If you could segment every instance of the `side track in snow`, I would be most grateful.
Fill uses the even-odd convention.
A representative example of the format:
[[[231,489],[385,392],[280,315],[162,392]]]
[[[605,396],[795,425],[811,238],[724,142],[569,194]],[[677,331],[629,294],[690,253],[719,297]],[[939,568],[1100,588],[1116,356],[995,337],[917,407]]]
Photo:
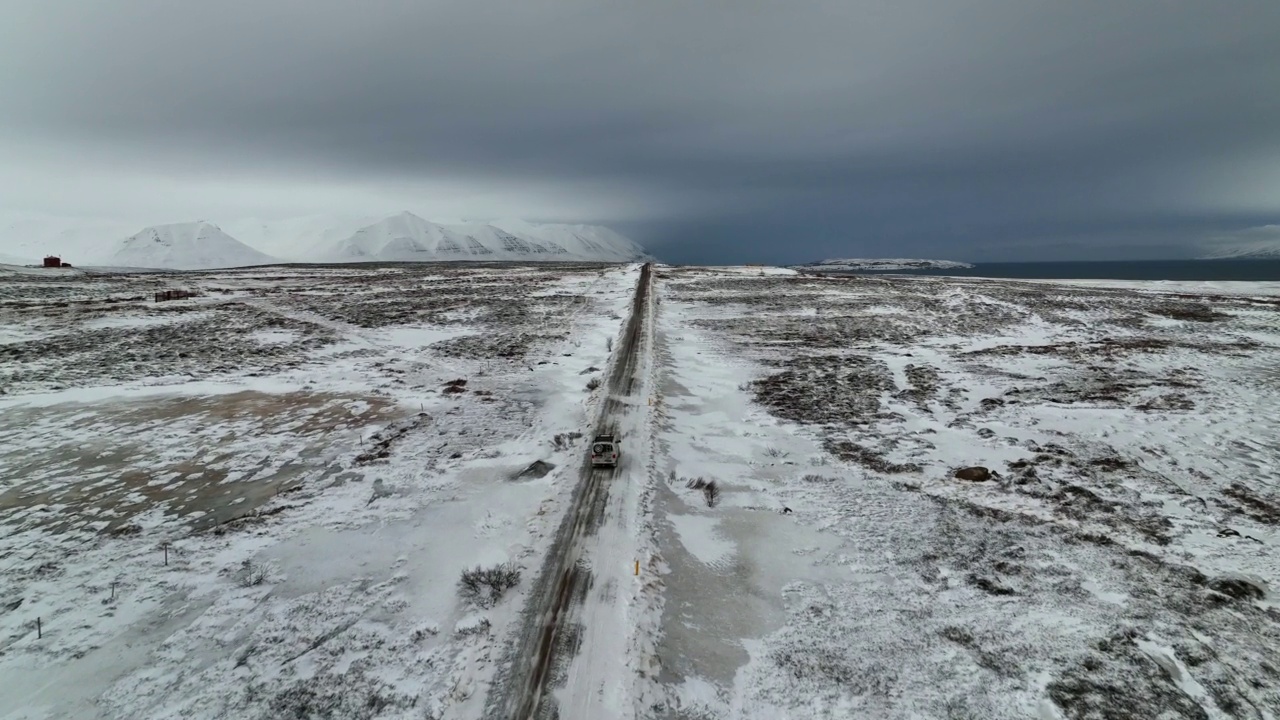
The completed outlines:
[[[533,590],[518,639],[511,649],[511,665],[506,677],[496,678],[484,717],[529,720],[542,717],[543,698],[554,668],[566,666],[576,649],[576,642],[564,631],[569,610],[579,602],[590,584],[590,573],[579,566],[583,542],[594,534],[599,525],[614,469],[592,468],[588,457],[584,459],[579,483]],[[608,378],[608,397],[596,422],[597,432],[611,431],[625,404],[622,399],[631,394],[651,281],[651,263],[642,267],[629,317]]]

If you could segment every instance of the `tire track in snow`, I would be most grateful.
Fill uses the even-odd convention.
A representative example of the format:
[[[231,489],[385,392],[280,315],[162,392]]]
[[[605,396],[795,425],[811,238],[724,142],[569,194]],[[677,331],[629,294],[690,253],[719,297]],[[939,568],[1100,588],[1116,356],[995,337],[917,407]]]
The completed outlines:
[[[530,720],[541,717],[544,710],[554,716],[554,709],[542,703],[555,672],[567,667],[577,649],[579,635],[568,621],[590,587],[591,572],[580,565],[584,539],[593,535],[601,522],[613,470],[593,468],[584,456],[580,481],[535,585],[519,636],[510,652],[510,666],[505,676],[496,678],[487,703],[485,717]],[[622,399],[632,393],[644,318],[650,293],[652,264],[646,263],[641,270],[631,311],[608,378],[609,397],[602,407],[596,423],[596,431],[610,431],[628,404]]]

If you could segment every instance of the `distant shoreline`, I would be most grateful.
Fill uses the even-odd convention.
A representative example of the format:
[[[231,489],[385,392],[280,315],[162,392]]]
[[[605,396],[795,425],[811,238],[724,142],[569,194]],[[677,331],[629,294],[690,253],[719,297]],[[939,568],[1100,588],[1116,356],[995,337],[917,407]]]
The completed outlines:
[[[826,270],[818,266],[791,266],[798,271],[810,274],[857,275],[909,275],[1058,280],[1147,280],[1188,281],[1280,281],[1280,259],[1256,259],[1224,258],[1220,259],[1093,261],[1063,261],[976,263],[966,268],[939,268]]]

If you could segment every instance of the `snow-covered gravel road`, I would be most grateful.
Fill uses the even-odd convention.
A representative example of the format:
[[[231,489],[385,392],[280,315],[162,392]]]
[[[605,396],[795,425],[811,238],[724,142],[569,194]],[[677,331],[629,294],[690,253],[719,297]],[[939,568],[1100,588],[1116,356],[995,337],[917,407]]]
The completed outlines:
[[[578,482],[524,611],[523,627],[508,652],[507,667],[492,689],[485,717],[537,718],[618,716],[627,690],[618,683],[626,677],[626,654],[618,628],[624,626],[626,609],[620,589],[638,580],[638,567],[630,578],[623,571],[636,556],[635,533],[629,531],[637,509],[635,500],[651,455],[646,428],[648,387],[646,375],[652,365],[651,265],[641,269],[626,325],[614,347],[602,389],[607,396],[593,424],[594,433],[611,433],[620,444],[621,456],[616,468],[593,467],[584,455]]]

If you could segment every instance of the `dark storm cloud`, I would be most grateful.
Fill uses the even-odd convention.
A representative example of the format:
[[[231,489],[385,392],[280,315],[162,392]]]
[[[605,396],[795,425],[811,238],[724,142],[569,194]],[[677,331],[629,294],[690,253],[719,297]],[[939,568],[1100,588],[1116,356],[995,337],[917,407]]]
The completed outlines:
[[[783,244],[817,253],[912,248],[966,257],[1011,247],[1028,255],[1061,253],[1049,245],[1155,248],[1190,241],[1206,226],[1263,225],[1280,204],[1280,2],[1169,1],[763,2],[327,2],[226,0],[216,3],[120,2],[18,3],[0,33],[0,138],[132,147],[141,162],[170,152],[205,153],[228,162],[373,178],[458,177],[597,184],[654,198],[639,233],[687,257]]]

